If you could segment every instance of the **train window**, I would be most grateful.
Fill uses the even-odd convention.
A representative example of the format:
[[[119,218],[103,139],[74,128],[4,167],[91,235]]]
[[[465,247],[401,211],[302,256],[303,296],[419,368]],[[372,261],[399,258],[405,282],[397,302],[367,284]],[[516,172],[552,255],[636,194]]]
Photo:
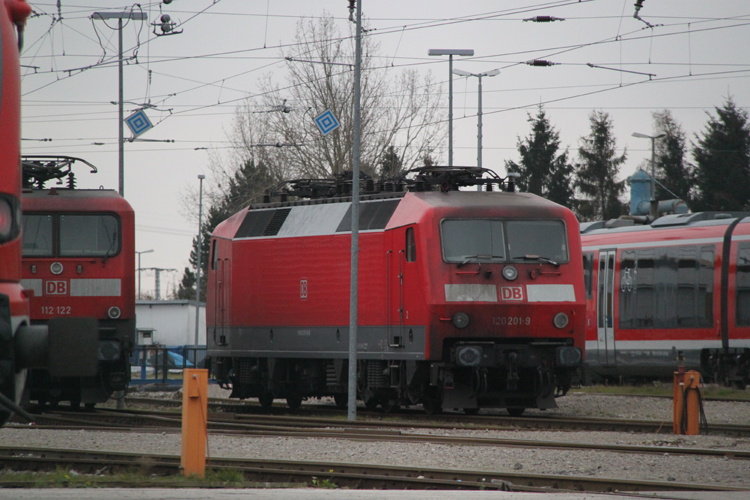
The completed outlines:
[[[96,215],[60,215],[60,256],[112,256],[119,252],[119,233],[118,220],[112,215],[100,214]]]
[[[416,246],[414,232],[414,228],[407,228],[406,233],[406,262],[416,262]]]
[[[636,258],[634,250],[625,250],[621,252],[620,269],[619,292],[620,299],[619,304],[619,328],[624,329],[635,328],[635,291],[634,282],[636,275]]]
[[[22,253],[24,257],[41,257],[54,255],[53,236],[53,220],[51,215],[39,215],[23,214],[23,240]]]
[[[216,269],[216,263],[218,258],[217,251],[217,240],[214,239],[211,243],[211,269]]]
[[[594,258],[594,253],[588,252],[583,254],[583,258],[584,276],[586,293],[587,299],[592,299],[593,274]]]
[[[600,254],[598,276],[598,304],[597,308],[598,322],[598,328],[604,328],[604,315],[605,279],[606,274],[605,271],[606,266],[605,261],[604,254]]]
[[[736,302],[735,306],[736,314],[736,324],[739,326],[750,326],[750,243],[741,243],[738,249],[736,267]]]
[[[621,268],[619,294],[619,325],[621,329],[656,328],[685,328],[710,327],[713,322],[713,285],[714,251],[713,246],[699,247],[668,247],[623,251],[621,259]]]
[[[511,258],[515,260],[522,260],[526,257],[531,256],[543,257],[559,263],[568,261],[567,237],[564,223],[560,221],[536,221],[522,220],[520,221],[506,221],[505,226],[508,245],[508,251]]]
[[[444,220],[441,225],[442,231],[442,242],[444,259],[448,262],[463,262],[469,260],[505,261],[505,250],[502,221],[484,219],[486,220]]]

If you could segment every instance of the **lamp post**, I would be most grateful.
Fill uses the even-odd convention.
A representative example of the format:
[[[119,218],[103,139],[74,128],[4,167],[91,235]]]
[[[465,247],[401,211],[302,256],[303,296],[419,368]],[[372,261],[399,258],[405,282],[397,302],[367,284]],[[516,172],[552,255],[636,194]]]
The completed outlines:
[[[430,56],[440,56],[449,55],[449,139],[448,158],[449,166],[453,166],[453,131],[452,127],[453,109],[453,86],[452,82],[453,68],[453,55],[464,56],[474,56],[474,49],[429,49],[428,54]]]
[[[195,333],[195,346],[197,347],[199,343],[199,329],[200,307],[201,270],[202,239],[201,241],[202,231],[202,185],[205,175],[199,173],[198,177],[199,181],[199,214],[198,237],[197,260],[196,291],[196,310]]]
[[[142,271],[141,264],[141,254],[146,253],[150,253],[154,252],[154,249],[148,249],[150,250],[142,251],[135,251],[136,254],[138,254],[138,299],[141,299],[142,295],[141,294],[141,269]]]
[[[118,57],[119,61],[119,97],[118,102],[119,106],[118,110],[119,122],[119,194],[124,197],[124,136],[123,83],[123,36],[122,38],[123,19],[143,21],[147,19],[147,14],[143,12],[124,11],[118,12],[96,12],[92,14],[91,20],[98,20],[118,19],[118,25],[119,53]]]
[[[478,77],[478,114],[477,157],[477,166],[482,168],[482,90],[482,77],[492,77],[499,74],[500,70],[496,69],[489,71],[477,74],[457,69],[452,73],[460,76],[471,77]]]
[[[646,138],[651,140],[651,195],[650,199],[651,211],[651,216],[655,219],[657,210],[655,194],[655,140],[665,137],[665,133],[660,134],[655,136],[651,136],[637,132],[633,132],[631,136],[638,138]]]

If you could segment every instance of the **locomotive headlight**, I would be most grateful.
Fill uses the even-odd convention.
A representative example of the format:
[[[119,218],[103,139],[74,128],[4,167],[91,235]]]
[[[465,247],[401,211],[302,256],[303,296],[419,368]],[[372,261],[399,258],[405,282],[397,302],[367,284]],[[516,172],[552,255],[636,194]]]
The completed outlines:
[[[481,347],[469,346],[459,347],[456,351],[456,358],[458,366],[470,367],[477,366],[481,363],[482,355]]]
[[[564,346],[562,347],[558,347],[556,351],[556,362],[558,367],[575,367],[580,366],[582,359],[582,354],[579,348],[571,346]]]
[[[112,319],[118,319],[121,315],[121,311],[118,307],[114,306],[108,310],[108,316]]]
[[[50,268],[50,272],[53,274],[58,275],[62,273],[64,269],[63,264],[59,262],[55,262],[51,264]]]
[[[518,277],[518,273],[517,269],[513,266],[509,265],[505,265],[502,270],[502,274],[505,279],[509,281],[513,281],[514,280]]]
[[[555,326],[560,329],[564,328],[568,325],[569,321],[568,317],[565,313],[561,312],[556,315],[555,316],[553,321]]]
[[[455,327],[462,329],[468,326],[469,322],[469,318],[467,314],[462,312],[458,312],[453,316],[452,321]]]

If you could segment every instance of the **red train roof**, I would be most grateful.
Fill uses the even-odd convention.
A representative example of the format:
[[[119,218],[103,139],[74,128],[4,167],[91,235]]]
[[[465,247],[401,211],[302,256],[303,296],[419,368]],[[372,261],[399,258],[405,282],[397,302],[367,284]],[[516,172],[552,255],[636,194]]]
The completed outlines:
[[[53,189],[39,190],[23,190],[22,195],[22,206],[24,211],[62,211],[75,212],[108,211],[120,213],[133,212],[131,205],[114,190],[88,189]]]

